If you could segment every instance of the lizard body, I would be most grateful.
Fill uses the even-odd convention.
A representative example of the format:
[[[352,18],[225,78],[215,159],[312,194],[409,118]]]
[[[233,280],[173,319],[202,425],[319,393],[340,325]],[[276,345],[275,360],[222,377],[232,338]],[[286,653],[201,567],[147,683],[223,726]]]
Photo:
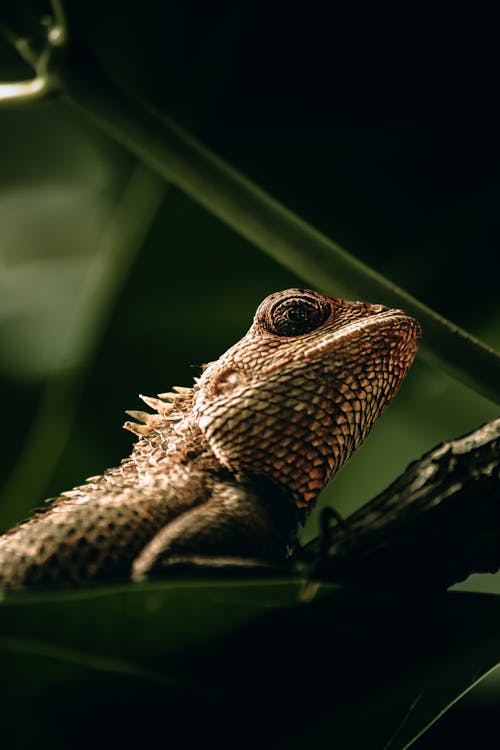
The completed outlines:
[[[309,511],[322,488],[364,439],[373,424],[395,394],[413,360],[420,335],[419,323],[401,311],[359,302],[349,302],[308,290],[292,289],[270,295],[260,304],[249,332],[216,361],[206,366],[192,388],[177,388],[175,393],[161,394],[159,398],[141,397],[155,413],[128,412],[142,423],[128,422],[124,426],[139,436],[131,455],[114,468],[53,500],[48,507],[0,537],[0,586],[12,587],[59,582],[72,583],[131,575],[136,579],[162,569],[177,555],[249,556],[271,560],[283,560],[299,520]]]

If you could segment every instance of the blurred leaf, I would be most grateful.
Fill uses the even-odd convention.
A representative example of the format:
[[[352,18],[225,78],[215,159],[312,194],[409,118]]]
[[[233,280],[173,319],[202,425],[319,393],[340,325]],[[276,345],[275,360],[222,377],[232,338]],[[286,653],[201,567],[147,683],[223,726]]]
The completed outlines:
[[[82,371],[98,345],[117,294],[150,227],[165,193],[166,184],[146,167],[126,161],[126,170],[112,150],[100,153],[99,142],[69,119],[62,117],[59,134],[62,138],[55,162],[62,174],[60,179],[34,181],[31,160],[19,169],[17,188],[0,195],[0,218],[2,222],[2,241],[0,248],[0,365],[7,374],[30,379],[46,378],[39,409],[21,454],[3,487],[0,522],[6,528],[29,511],[35,498],[41,495],[65,444],[74,415]],[[43,116],[35,119],[30,128],[35,142],[30,144],[36,164],[45,148],[50,151],[55,135],[45,132]],[[60,165],[71,149],[71,166]],[[26,136],[21,127],[18,137]]]
[[[99,712],[92,714],[111,686],[115,697],[107,703],[112,713],[119,705],[122,717],[133,711],[137,722],[167,727],[170,740],[177,730],[210,743],[219,740],[219,724],[206,725],[206,716],[222,711],[219,720],[236,745],[245,746],[260,737],[261,746],[303,748],[404,749],[500,660],[500,601],[497,597],[454,593],[434,599],[399,599],[393,596],[355,593],[328,585],[321,586],[315,602],[297,604],[303,584],[296,580],[169,581],[59,592],[9,594],[0,608],[0,655],[7,694],[1,700],[37,714],[57,694],[58,710],[56,721],[43,714],[38,720],[56,734],[67,720],[85,716],[86,732],[95,733]],[[127,737],[129,722],[113,728],[116,737]],[[152,706],[163,705],[159,716],[151,715]],[[242,733],[240,721],[253,717]]]
[[[2,226],[2,242],[0,247],[0,362],[3,369],[13,375],[36,378],[74,369],[86,361],[103,323],[104,312],[111,307],[114,295],[147,231],[165,190],[165,183],[143,167],[124,174],[110,152],[104,155],[85,131],[63,117],[57,131],[64,134],[56,161],[62,161],[70,149],[74,166],[58,181],[51,167],[51,179],[33,184],[33,169],[19,170],[17,187],[0,195],[0,218]],[[36,131],[36,117],[31,132],[35,138],[34,159],[40,159],[40,151],[50,147],[55,135]],[[20,139],[26,135],[21,130]]]

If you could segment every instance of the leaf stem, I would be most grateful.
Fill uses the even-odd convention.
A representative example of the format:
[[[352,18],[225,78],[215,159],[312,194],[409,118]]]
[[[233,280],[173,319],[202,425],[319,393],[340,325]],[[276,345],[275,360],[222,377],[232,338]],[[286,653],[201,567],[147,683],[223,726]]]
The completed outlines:
[[[52,80],[49,76],[45,74],[26,81],[0,84],[0,105],[26,104],[46,98],[54,89]]]
[[[83,80],[70,66],[62,71],[62,83],[70,103],[145,163],[241,235],[317,288],[329,293],[338,294],[339,286],[367,300],[403,308],[419,320],[424,332],[422,351],[424,357],[487,398],[500,403],[500,355],[362,262],[299,217],[172,122],[131,99],[114,86],[106,87],[100,82]]]

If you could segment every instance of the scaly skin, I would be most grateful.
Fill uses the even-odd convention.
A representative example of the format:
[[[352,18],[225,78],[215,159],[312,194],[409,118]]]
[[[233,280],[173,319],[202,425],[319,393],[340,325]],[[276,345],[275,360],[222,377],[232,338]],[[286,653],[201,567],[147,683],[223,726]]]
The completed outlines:
[[[71,583],[128,576],[138,579],[167,567],[174,559],[207,555],[252,557],[283,561],[297,525],[313,505],[320,491],[366,436],[370,428],[394,396],[414,358],[421,331],[416,321],[401,311],[358,302],[348,302],[312,291],[292,289],[270,295],[260,304],[249,332],[216,361],[207,366],[192,388],[179,388],[156,399],[141,397],[156,413],[129,412],[142,423],[127,422],[125,427],[140,436],[130,456],[116,467],[53,500],[49,507],[0,537],[0,584],[6,588],[65,581]]]

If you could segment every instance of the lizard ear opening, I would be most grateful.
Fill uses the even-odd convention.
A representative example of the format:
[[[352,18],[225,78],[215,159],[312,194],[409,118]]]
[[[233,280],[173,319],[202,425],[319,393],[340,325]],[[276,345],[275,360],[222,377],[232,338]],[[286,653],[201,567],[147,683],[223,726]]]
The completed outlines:
[[[270,296],[262,304],[258,312],[258,320],[268,332],[281,336],[288,337],[304,335],[321,327],[333,312],[332,305],[328,298],[308,290],[293,289]]]

